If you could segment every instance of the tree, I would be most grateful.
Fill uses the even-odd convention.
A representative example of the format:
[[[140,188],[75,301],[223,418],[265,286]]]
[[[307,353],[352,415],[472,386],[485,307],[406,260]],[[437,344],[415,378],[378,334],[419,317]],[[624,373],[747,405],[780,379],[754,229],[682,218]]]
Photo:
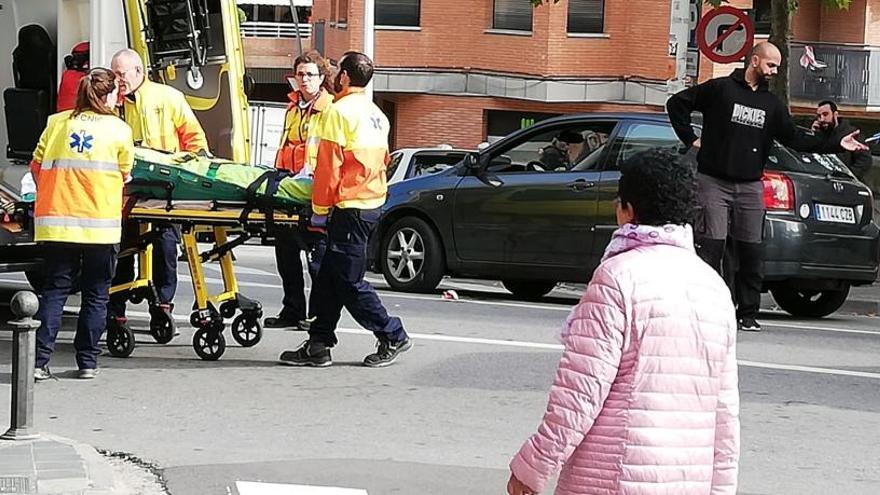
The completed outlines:
[[[778,47],[782,55],[782,62],[777,75],[771,84],[771,90],[788,106],[790,101],[789,96],[790,47],[792,18],[798,8],[798,0],[770,0],[771,8],[771,33],[769,41]],[[823,5],[830,8],[845,10],[849,8],[852,0],[820,0]],[[716,8],[727,0],[704,0],[709,4]]]

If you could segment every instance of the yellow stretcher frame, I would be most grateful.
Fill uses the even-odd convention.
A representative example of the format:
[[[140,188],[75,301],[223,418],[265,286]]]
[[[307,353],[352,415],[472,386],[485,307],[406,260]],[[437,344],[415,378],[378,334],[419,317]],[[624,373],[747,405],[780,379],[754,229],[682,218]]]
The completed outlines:
[[[244,347],[255,345],[261,338],[262,328],[260,322],[262,311],[260,303],[248,299],[240,293],[234,266],[233,249],[256,235],[264,236],[270,233],[266,213],[253,210],[251,205],[230,203],[216,204],[205,207],[204,202],[199,202],[199,207],[188,206],[188,202],[153,201],[153,206],[133,206],[126,220],[138,223],[138,233],[142,239],[151,234],[155,223],[169,223],[181,226],[181,243],[185,252],[195,300],[195,306],[189,322],[198,329],[193,338],[193,349],[204,360],[218,360],[225,350],[224,318],[231,318],[238,309],[242,312],[232,323],[232,334],[235,340]],[[127,291],[151,290],[153,274],[152,245],[142,243],[126,250],[125,255],[137,255],[138,263],[135,280],[112,287],[111,294]],[[108,347],[113,355],[124,357],[133,352],[134,340],[131,330],[127,328],[108,328]],[[211,294],[205,279],[204,263],[219,261],[224,290]],[[299,226],[300,214],[273,212],[272,223],[284,227],[295,227]],[[197,235],[204,232],[212,233],[214,237],[213,248],[203,254],[199,250]],[[234,240],[230,241],[231,230],[243,232]]]

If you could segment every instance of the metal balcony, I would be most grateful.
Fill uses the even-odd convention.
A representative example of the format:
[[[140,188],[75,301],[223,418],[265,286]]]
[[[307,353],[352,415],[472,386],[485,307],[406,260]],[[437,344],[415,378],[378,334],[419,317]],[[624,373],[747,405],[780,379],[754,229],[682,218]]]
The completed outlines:
[[[296,38],[297,25],[293,23],[277,22],[249,21],[241,23],[241,35],[245,38]],[[312,27],[311,24],[299,23],[299,32],[301,37],[306,38],[311,36]]]
[[[813,103],[826,99],[833,100],[842,105],[863,107],[880,106],[880,47],[875,46],[793,42],[791,47],[790,66],[790,95],[792,100],[808,101]],[[805,46],[812,47],[817,63],[811,67],[804,68],[800,61],[805,52]]]

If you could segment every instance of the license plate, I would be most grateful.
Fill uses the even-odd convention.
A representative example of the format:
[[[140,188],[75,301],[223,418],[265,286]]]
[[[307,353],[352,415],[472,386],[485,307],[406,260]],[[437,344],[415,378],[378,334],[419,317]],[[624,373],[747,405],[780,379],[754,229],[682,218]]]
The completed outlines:
[[[817,204],[815,205],[816,213],[816,217],[819,221],[850,224],[855,224],[856,222],[854,211],[852,207],[846,207],[830,205]]]

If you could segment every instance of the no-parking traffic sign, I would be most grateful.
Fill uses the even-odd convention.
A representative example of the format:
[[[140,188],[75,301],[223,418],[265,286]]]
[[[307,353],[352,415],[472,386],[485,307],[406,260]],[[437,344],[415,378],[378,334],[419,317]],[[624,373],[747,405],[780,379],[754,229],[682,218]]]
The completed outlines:
[[[717,63],[731,63],[743,59],[750,51],[754,42],[754,26],[745,11],[729,6],[723,6],[709,12],[703,16],[698,25],[696,31],[697,43],[700,50],[707,58]]]

